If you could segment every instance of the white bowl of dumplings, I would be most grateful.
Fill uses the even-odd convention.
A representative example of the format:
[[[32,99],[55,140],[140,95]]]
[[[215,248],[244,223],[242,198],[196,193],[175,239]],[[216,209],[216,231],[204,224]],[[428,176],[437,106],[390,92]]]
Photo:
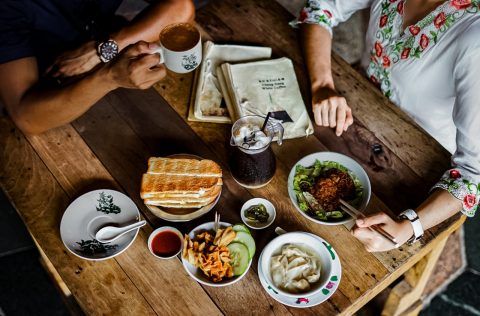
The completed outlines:
[[[326,244],[322,243],[325,240],[315,235],[304,232],[289,232],[281,235],[272,240],[264,249],[259,259],[264,276],[267,281],[273,289],[284,295],[297,298],[313,295],[319,292],[328,282],[331,276],[332,268],[332,260]]]

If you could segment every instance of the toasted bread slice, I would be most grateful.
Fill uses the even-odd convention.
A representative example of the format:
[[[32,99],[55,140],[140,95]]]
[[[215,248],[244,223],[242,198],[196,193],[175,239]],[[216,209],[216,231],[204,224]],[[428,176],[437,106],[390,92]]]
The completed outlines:
[[[144,199],[145,204],[151,205],[172,204],[199,203],[203,203],[208,204],[212,202],[217,198],[221,191],[221,186],[216,186],[215,188],[207,193],[200,197],[190,197],[180,196],[182,197],[170,196],[159,197],[157,196]]]
[[[156,157],[151,157],[148,162],[148,169],[147,173],[153,174],[170,175],[179,175],[203,177],[222,177],[222,171],[219,165],[213,161],[205,159],[201,160],[193,159],[175,159]]]
[[[174,203],[163,203],[156,205],[152,205],[155,206],[167,208],[201,208],[211,203],[198,203],[192,202],[194,203],[186,203],[182,204]]]
[[[169,199],[162,200],[150,199],[146,199],[144,200],[145,204],[150,205],[162,206],[175,207],[175,205],[191,205],[195,204],[202,205],[207,205],[211,203],[216,199],[218,195],[214,196],[203,199],[175,199],[167,200]]]
[[[221,178],[213,177],[180,176],[176,175],[164,175],[144,174],[142,178],[141,191],[141,197],[144,199],[149,198],[158,193],[168,193],[179,194],[183,193],[198,194],[205,194],[205,192],[213,190]]]
[[[208,199],[212,197],[216,197],[221,191],[222,185],[216,185],[210,190],[206,191],[201,194],[195,193],[164,193],[146,194],[151,197],[144,199],[146,200],[150,199],[160,201],[175,200],[196,201],[200,202]]]

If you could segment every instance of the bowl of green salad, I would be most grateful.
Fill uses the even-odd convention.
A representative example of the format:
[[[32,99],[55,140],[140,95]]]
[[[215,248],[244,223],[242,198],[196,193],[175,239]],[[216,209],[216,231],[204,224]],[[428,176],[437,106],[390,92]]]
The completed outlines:
[[[326,225],[334,225],[345,224],[353,219],[340,208],[340,199],[342,199],[360,211],[363,211],[367,206],[369,202],[371,194],[371,188],[370,181],[366,172],[354,159],[339,153],[331,152],[319,152],[308,155],[297,162],[292,169],[288,178],[288,191],[290,199],[298,211],[307,218],[315,222]]]

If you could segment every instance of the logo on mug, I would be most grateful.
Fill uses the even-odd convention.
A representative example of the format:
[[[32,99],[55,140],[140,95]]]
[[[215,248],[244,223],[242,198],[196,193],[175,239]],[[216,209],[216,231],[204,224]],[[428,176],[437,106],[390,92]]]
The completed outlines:
[[[197,58],[194,53],[189,55],[183,55],[182,58],[182,66],[187,70],[191,70],[195,69],[198,65]]]

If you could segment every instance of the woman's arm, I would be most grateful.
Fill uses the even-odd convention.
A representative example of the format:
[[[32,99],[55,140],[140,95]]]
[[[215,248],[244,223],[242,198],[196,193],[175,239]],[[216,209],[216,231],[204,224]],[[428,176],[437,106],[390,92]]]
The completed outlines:
[[[354,12],[367,7],[371,4],[371,0],[350,0],[346,1],[336,0],[308,0],[305,6],[301,11],[297,19],[290,24],[294,26],[301,24],[302,33],[302,44],[311,83],[312,103],[312,108],[316,124],[322,126],[328,126],[332,128],[336,128],[336,133],[339,137],[353,122],[351,110],[344,97],[339,96],[335,89],[331,71],[331,39],[332,27],[348,19]]]
[[[363,219],[359,219],[355,222],[357,227],[351,233],[364,244],[367,250],[372,252],[392,250],[393,248],[392,244],[377,233],[367,228],[374,224],[379,225],[392,235],[395,236],[397,241],[400,245],[405,243],[409,238],[413,236],[413,229],[409,220],[394,220],[384,213],[379,213]],[[447,191],[439,189],[434,191],[415,211],[419,217],[421,223],[424,230],[430,229],[457,213],[462,209],[462,203]]]
[[[118,58],[72,84],[65,87],[51,88],[42,88],[36,85],[38,78],[36,58],[30,57],[17,60],[0,65],[0,98],[16,125],[27,134],[38,134],[55,127],[68,123],[80,116],[108,92],[120,87],[145,89],[149,87],[165,76],[166,71],[163,66],[157,67],[159,60],[158,54],[152,54],[158,46],[140,42],[124,51]]]
[[[311,83],[312,103],[312,108],[316,124],[320,126],[328,126],[332,128],[336,128],[336,133],[339,137],[353,122],[352,111],[348,106],[345,98],[338,95],[335,89],[331,69],[331,45],[332,41],[331,36],[328,30],[318,25],[308,24],[301,25],[302,39],[302,45]]]

